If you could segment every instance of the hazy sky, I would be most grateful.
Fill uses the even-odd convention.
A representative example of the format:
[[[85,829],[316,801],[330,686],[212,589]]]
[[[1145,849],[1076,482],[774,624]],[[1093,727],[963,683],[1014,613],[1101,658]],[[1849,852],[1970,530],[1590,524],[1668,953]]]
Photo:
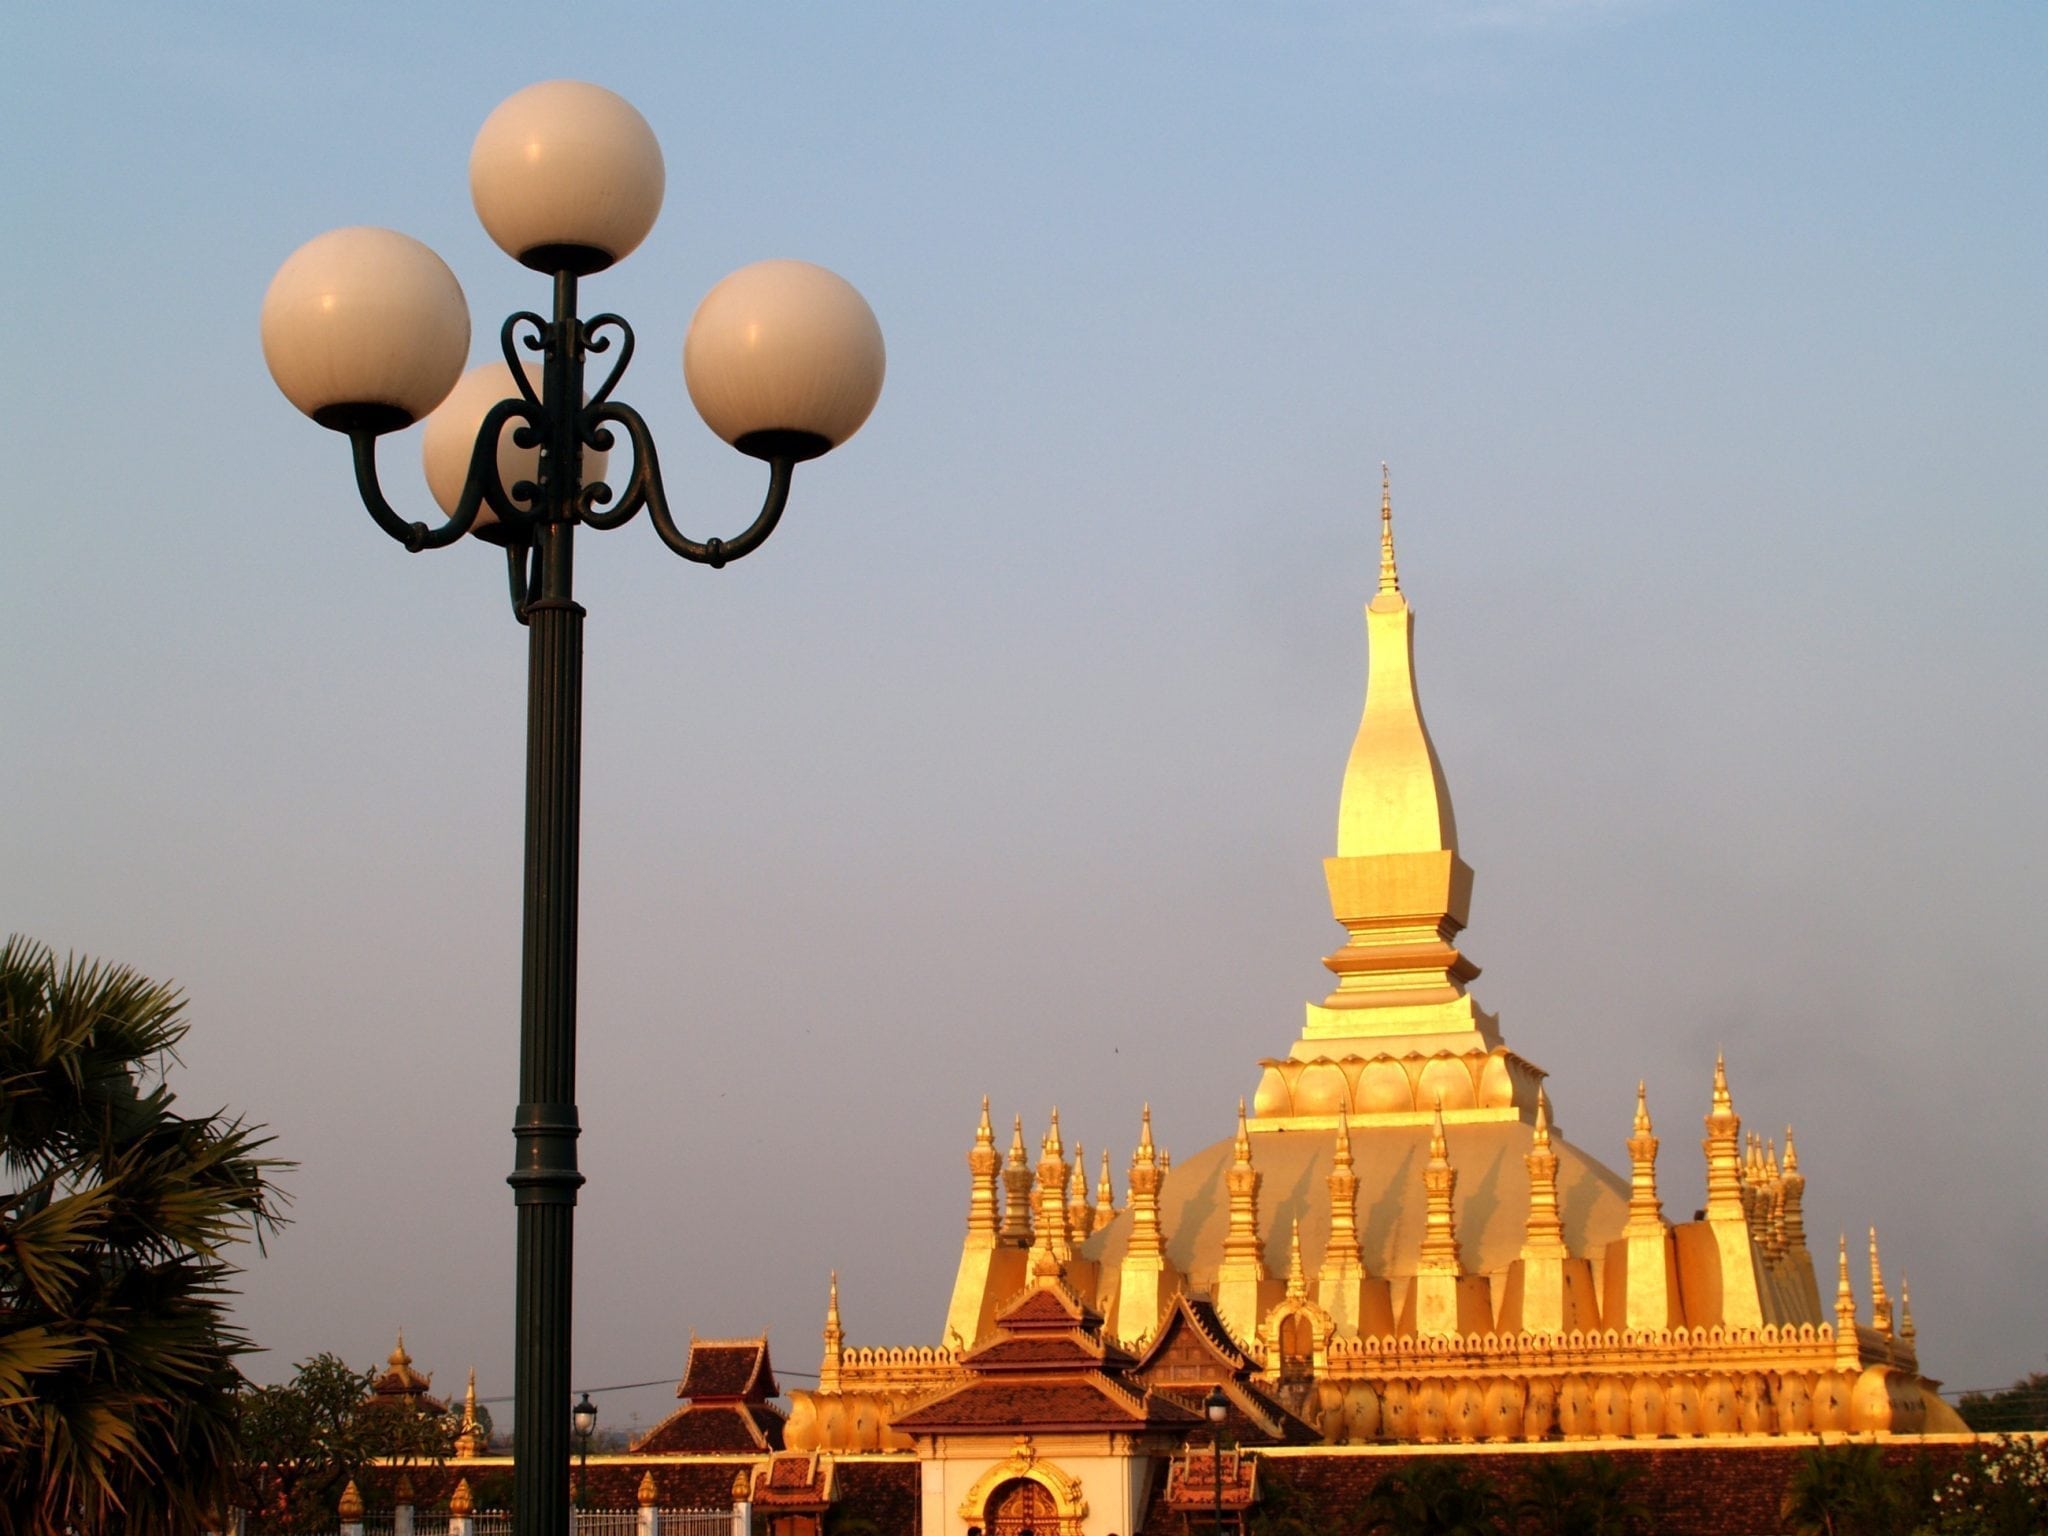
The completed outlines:
[[[380,1360],[398,1325],[439,1386],[508,1394],[525,650],[492,548],[408,557],[359,508],[343,443],[293,412],[262,367],[256,313],[283,257],[333,225],[388,223],[436,246],[466,286],[483,361],[502,315],[548,297],[477,226],[465,190],[470,139],[502,96],[557,74],[601,81],[640,106],[668,156],[667,208],[644,248],[585,295],[632,318],[641,350],[620,392],[648,414],[691,532],[733,532],[753,511],[762,478],[688,410],[677,353],[696,300],[726,270],[768,255],[819,260],[864,289],[889,338],[889,384],[866,430],[798,479],[791,515],[761,555],[718,574],[672,559],[644,523],[582,541],[587,662],[577,1384],[675,1379],[689,1338],[769,1330],[786,1372],[815,1371],[827,1269],[838,1266],[851,1343],[938,1343],[958,1249],[978,1094],[1040,1135],[1048,1112],[1122,1174],[1144,1099],[1176,1153],[1212,1142],[1329,983],[1322,872],[1361,692],[1379,460],[1390,460],[1422,689],[1477,883],[1466,946],[1511,1046],[1546,1068],[1566,1134],[1622,1167],[1636,1079],[1647,1078],[1669,1214],[1702,1202],[1701,1126],[1717,1044],[1748,1126],[1797,1129],[1817,1247],[1874,1222],[1910,1286],[1926,1369],[1964,1387],[2048,1365],[2042,973],[2048,446],[2048,13],[2040,8],[1447,0],[1447,4],[613,5],[117,5],[15,7],[4,26],[7,546],[0,564],[0,925],[182,983],[195,1021],[179,1088],[274,1127],[297,1222],[246,1275],[240,1311],[272,1379],[318,1349]],[[414,434],[388,444],[392,494],[423,508]],[[608,1424],[665,1412],[665,1386],[601,1399]]]

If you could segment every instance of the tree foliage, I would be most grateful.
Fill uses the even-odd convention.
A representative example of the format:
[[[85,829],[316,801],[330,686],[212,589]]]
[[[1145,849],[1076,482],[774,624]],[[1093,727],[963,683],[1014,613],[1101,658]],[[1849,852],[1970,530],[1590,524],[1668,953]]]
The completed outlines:
[[[1489,1477],[1451,1457],[1426,1457],[1382,1480],[1367,1499],[1367,1529],[1391,1536],[1501,1536],[1505,1530],[1506,1502]]]
[[[290,1383],[245,1389],[240,1402],[240,1432],[244,1459],[237,1499],[258,1532],[294,1532],[332,1528],[342,1489],[376,1460],[437,1464],[452,1455],[461,1417],[432,1406],[372,1399],[373,1370],[356,1371],[330,1352],[299,1363]]]
[[[2002,1391],[1965,1393],[1956,1400],[1956,1410],[1971,1429],[1980,1433],[2001,1433],[2048,1430],[2048,1373],[2034,1372]]]
[[[1651,1511],[1635,1494],[1641,1478],[1641,1464],[1612,1455],[1594,1453],[1546,1456],[1532,1459],[1515,1506],[1519,1530],[1534,1536],[1617,1536],[1647,1528]]]
[[[188,1029],[179,992],[122,967],[56,957],[41,944],[11,936],[0,949],[0,1536],[189,1530],[224,1500],[234,1460],[236,1358],[250,1346],[227,1317],[230,1246],[279,1227],[282,1196],[270,1180],[285,1164],[259,1154],[268,1141],[259,1128],[221,1113],[185,1116],[164,1078]]]

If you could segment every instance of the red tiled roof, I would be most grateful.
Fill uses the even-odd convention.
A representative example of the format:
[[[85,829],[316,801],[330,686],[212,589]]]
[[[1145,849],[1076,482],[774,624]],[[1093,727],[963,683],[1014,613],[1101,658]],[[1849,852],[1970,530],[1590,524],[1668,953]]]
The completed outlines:
[[[1033,1288],[995,1318],[998,1327],[1020,1332],[1048,1328],[1070,1329],[1077,1324],[1099,1327],[1102,1319],[1066,1292],[1065,1286],[1047,1286]]]
[[[768,1404],[700,1404],[692,1402],[672,1413],[633,1447],[635,1453],[754,1454],[782,1447],[783,1416]]]
[[[1147,1397],[1116,1387],[1099,1376],[1057,1381],[975,1381],[895,1419],[895,1428],[913,1432],[1020,1427],[1047,1429],[1111,1427],[1124,1428],[1154,1424],[1179,1425],[1200,1422],[1200,1415],[1164,1397]]]
[[[731,1398],[761,1403],[780,1394],[769,1361],[766,1338],[735,1341],[693,1341],[684,1377],[677,1390],[678,1397],[701,1401]]]

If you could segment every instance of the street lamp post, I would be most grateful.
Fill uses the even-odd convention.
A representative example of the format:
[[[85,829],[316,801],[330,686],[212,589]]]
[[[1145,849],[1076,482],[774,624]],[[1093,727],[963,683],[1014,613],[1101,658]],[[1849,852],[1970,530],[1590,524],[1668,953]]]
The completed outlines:
[[[684,559],[717,567],[758,549],[783,514],[795,465],[843,443],[867,418],[881,387],[885,349],[871,310],[850,284],[809,263],[773,260],[737,270],[712,289],[694,315],[682,353],[691,399],[715,434],[769,466],[768,494],[755,520],[733,539],[691,539],[672,518],[652,438],[639,413],[612,395],[634,352],[633,330],[618,314],[578,317],[578,283],[630,254],[652,226],[662,200],[665,170],[651,128],[626,101],[594,85],[554,80],[515,93],[486,119],[470,158],[472,199],[487,231],[516,261],[553,279],[552,313],[515,312],[500,327],[502,361],[461,376],[471,333],[466,302],[452,273],[428,247],[388,229],[348,228],[315,238],[284,262],[263,301],[265,358],[282,392],[313,420],[350,438],[359,494],[376,525],[415,553],[474,535],[505,549],[513,614],[528,630],[529,674],[519,1094],[512,1183],[517,1214],[514,1501],[518,1536],[564,1536],[568,1518],[566,1419],[571,1348],[572,1216],[580,1184],[574,1087],[583,617],[572,591],[574,531],[618,528],[645,507],[662,542]],[[423,449],[429,486],[447,516],[435,527],[399,516],[378,484],[378,439],[430,414]],[[633,465],[617,495],[603,475],[616,434],[631,442]],[[586,391],[585,359],[617,348],[607,374]]]
[[[1223,1530],[1222,1493],[1223,1465],[1221,1458],[1223,1428],[1228,1416],[1229,1401],[1220,1384],[1214,1386],[1204,1400],[1204,1412],[1211,1428],[1212,1446],[1212,1484],[1214,1500],[1213,1530],[1220,1536]]]
[[[573,1428],[580,1443],[580,1461],[575,1503],[579,1509],[587,1507],[587,1467],[590,1444],[597,1418],[597,1411],[587,1392],[582,1394],[572,1411]]]

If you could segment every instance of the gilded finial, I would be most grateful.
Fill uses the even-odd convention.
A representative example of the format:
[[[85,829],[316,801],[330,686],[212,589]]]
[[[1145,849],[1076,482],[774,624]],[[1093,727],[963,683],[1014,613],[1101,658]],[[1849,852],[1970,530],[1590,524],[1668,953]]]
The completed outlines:
[[[1382,461],[1381,537],[1379,591],[1383,593],[1399,593],[1400,589],[1396,566],[1392,529],[1390,473],[1387,463]]]
[[[1854,1299],[1851,1285],[1845,1233],[1840,1235],[1838,1245],[1838,1284],[1836,1298],[1838,1315],[1846,1310],[1853,1319]]]
[[[474,1505],[473,1493],[466,1478],[460,1478],[449,1497],[449,1513],[454,1516],[466,1516],[472,1513]]]
[[[461,1422],[455,1439],[455,1454],[460,1459],[474,1459],[481,1451],[483,1437],[477,1415],[476,1381],[475,1368],[469,1369]]]
[[[1170,1172],[1171,1164],[1171,1154],[1169,1149],[1162,1148],[1158,1151],[1157,1158],[1158,1167],[1162,1176]]]
[[[1143,1105],[1141,1116],[1141,1131],[1137,1156],[1154,1152],[1151,1114],[1148,1102]]]
[[[396,1345],[387,1362],[394,1370],[401,1371],[412,1364],[412,1357],[406,1352],[402,1326],[398,1329]]]
[[[1883,1282],[1876,1227],[1869,1228],[1869,1254],[1873,1318],[1873,1326],[1880,1332],[1888,1335],[1892,1332],[1893,1320],[1891,1303]]]
[[[1785,1151],[1783,1167],[1784,1174],[1789,1175],[1798,1172],[1798,1163],[1792,1128],[1788,1125],[1785,1132]]]
[[[982,1094],[980,1118],[976,1133],[975,1139],[977,1147],[993,1147],[993,1134],[990,1116],[990,1103],[988,1095]]]
[[[1020,1166],[1024,1165],[1028,1155],[1022,1129],[1021,1113],[1013,1119],[1013,1138],[1009,1151],[1009,1160],[1014,1164]]]
[[[1064,1158],[1064,1150],[1061,1138],[1058,1108],[1054,1106],[1051,1112],[1049,1129],[1041,1145],[1041,1156],[1048,1158]]]
[[[1717,1050],[1714,1076],[1712,1108],[1714,1113],[1718,1116],[1732,1113],[1732,1100],[1727,1081],[1724,1055]]]
[[[1429,1147],[1430,1159],[1432,1163],[1447,1163],[1447,1146],[1442,1109],[1441,1094],[1437,1093],[1434,1100],[1433,1123]]]
[[[1901,1278],[1900,1319],[1898,1330],[1898,1337],[1910,1347],[1915,1343],[1916,1331],[1913,1321],[1910,1300],[1910,1291],[1906,1276],[1902,1271]]]
[[[829,1272],[828,1293],[828,1305],[827,1328],[838,1330],[841,1325],[839,1287],[836,1268]]]
[[[636,1502],[640,1508],[651,1508],[658,1502],[658,1491],[650,1468],[644,1475],[636,1490]]]
[[[1638,1090],[1638,1098],[1633,1125],[1634,1132],[1638,1137],[1650,1134],[1653,1129],[1646,1102],[1646,1085],[1644,1080],[1639,1079]]]
[[[1251,1160],[1251,1147],[1248,1131],[1245,1100],[1241,1096],[1238,1104],[1236,1137],[1234,1148],[1236,1162],[1247,1165]]]
[[[1539,1087],[1538,1091],[1534,1123],[1533,1144],[1547,1151],[1551,1146],[1551,1129],[1547,1091]]]
[[[750,1500],[751,1488],[750,1469],[743,1468],[736,1473],[732,1488],[732,1495],[736,1503]],[[651,1481],[651,1469],[648,1475]]]
[[[1301,1246],[1300,1223],[1298,1216],[1292,1221],[1291,1230],[1289,1266],[1286,1293],[1289,1299],[1298,1301],[1306,1297],[1307,1289]]]
[[[362,1497],[355,1480],[350,1478],[338,1501],[337,1512],[343,1522],[361,1522],[364,1512],[364,1505]]]
[[[1855,1369],[1860,1363],[1860,1350],[1857,1332],[1855,1301],[1851,1284],[1846,1239],[1845,1232],[1838,1239],[1838,1281],[1835,1304],[1836,1363],[1839,1369]]]
[[[1109,1151],[1104,1148],[1100,1161],[1100,1175],[1096,1192],[1096,1223],[1098,1227],[1107,1224],[1115,1215],[1114,1196],[1111,1175]]]
[[[1353,1165],[1350,1129],[1347,1110],[1341,1106],[1339,1110],[1337,1132],[1334,1145],[1334,1167],[1349,1171]]]

